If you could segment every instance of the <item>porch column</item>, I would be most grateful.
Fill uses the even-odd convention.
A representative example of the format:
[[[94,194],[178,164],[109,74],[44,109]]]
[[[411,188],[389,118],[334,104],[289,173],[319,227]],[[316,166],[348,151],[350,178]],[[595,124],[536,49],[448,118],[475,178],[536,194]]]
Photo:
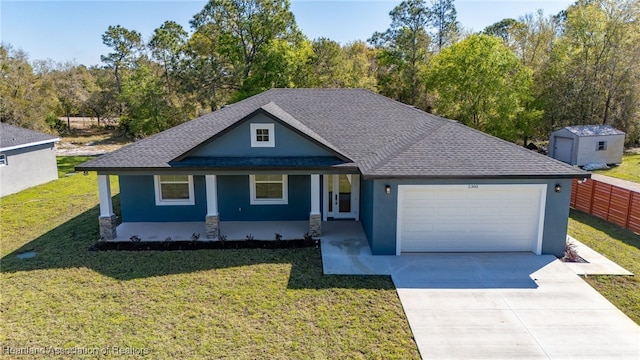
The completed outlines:
[[[313,236],[321,236],[322,217],[320,211],[320,176],[317,174],[310,175],[311,181],[311,208],[309,222],[309,234]]]
[[[219,218],[217,196],[217,180],[216,175],[205,175],[206,192],[207,206],[207,213],[205,221],[206,223],[206,235],[208,239],[218,238],[219,234]]]
[[[101,240],[111,240],[115,239],[117,235],[116,230],[116,218],[113,212],[111,191],[109,175],[98,175],[98,185],[100,205],[99,225],[100,231],[100,236]]]

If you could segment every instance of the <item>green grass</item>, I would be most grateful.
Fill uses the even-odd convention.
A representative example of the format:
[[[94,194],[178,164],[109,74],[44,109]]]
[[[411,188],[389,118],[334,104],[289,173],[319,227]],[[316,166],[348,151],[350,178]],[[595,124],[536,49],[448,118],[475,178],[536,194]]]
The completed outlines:
[[[640,236],[631,231],[588,214],[578,211],[572,210],[569,221],[569,234],[575,238],[636,275],[632,276],[589,276],[584,279],[599,292],[637,323],[640,324]]]
[[[15,347],[34,346],[109,348],[113,346],[145,348],[151,353],[146,358],[162,359],[215,358],[240,359],[271,358],[344,358],[403,359],[420,358],[394,287],[389,277],[339,276],[323,276],[320,250],[315,248],[283,250],[213,250],[158,252],[89,252],[86,248],[99,238],[97,225],[98,209],[97,183],[95,174],[84,176],[78,173],[1,199],[0,216],[1,261],[0,344]],[[15,254],[31,249],[38,254],[34,259],[19,260]],[[66,166],[81,159],[59,159]],[[112,179],[112,193],[118,194],[117,180]],[[113,205],[118,213],[119,202],[116,194]]]
[[[629,153],[623,155],[623,161],[620,165],[611,167],[610,169],[603,170],[599,170],[593,171],[596,173],[634,182],[640,183],[640,154],[627,154]]]
[[[57,159],[58,175],[60,178],[75,172],[74,167],[84,162],[91,160],[95,156],[58,156]]]

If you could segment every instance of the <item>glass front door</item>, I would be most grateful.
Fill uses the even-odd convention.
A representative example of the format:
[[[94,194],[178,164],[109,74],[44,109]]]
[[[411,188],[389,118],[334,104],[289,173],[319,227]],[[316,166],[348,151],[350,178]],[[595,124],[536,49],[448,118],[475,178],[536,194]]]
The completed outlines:
[[[328,200],[328,208],[327,217],[334,218],[357,218],[357,198],[359,175],[343,174],[338,175],[324,175],[327,183],[326,189],[328,190],[327,198]]]

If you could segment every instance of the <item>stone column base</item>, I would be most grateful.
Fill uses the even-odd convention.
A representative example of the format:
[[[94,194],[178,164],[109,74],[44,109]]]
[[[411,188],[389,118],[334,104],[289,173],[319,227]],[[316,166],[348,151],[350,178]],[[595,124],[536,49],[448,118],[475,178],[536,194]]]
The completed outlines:
[[[219,234],[219,216],[217,215],[207,215],[206,218],[206,235],[208,239],[218,238]]]
[[[309,221],[309,233],[311,236],[318,237],[322,235],[322,216],[319,214],[310,214]]]
[[[99,216],[100,240],[114,240],[117,236],[116,227],[117,227],[115,214],[110,216]]]

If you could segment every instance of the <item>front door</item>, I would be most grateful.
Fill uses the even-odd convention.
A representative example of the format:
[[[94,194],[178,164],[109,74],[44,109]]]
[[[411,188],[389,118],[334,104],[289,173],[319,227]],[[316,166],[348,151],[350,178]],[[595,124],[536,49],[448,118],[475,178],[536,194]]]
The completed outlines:
[[[359,186],[359,175],[351,174],[342,174],[338,175],[324,175],[326,218],[343,219],[358,219],[358,212],[359,204],[358,200]]]

